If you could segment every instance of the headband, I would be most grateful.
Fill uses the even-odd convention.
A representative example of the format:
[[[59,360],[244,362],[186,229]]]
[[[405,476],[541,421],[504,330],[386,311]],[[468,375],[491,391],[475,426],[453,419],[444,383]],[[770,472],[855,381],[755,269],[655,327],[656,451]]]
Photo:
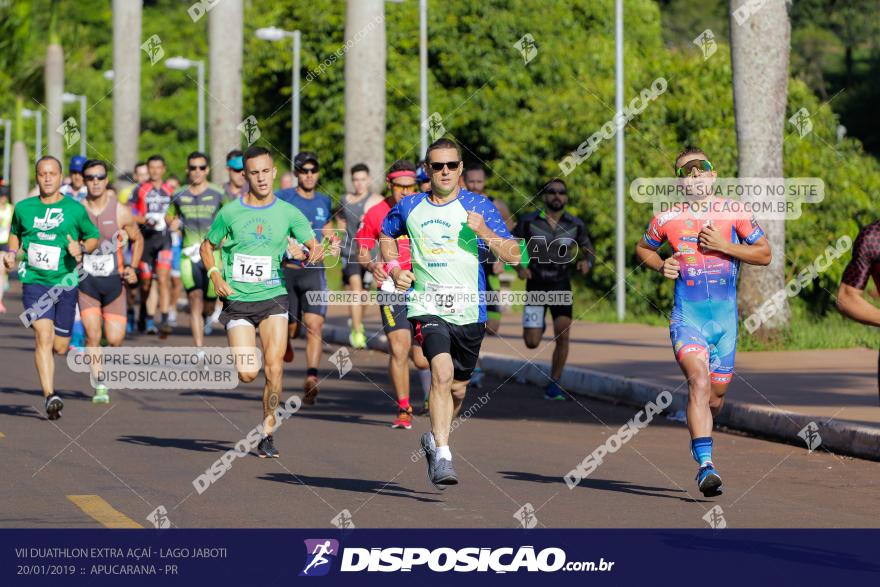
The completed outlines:
[[[416,178],[416,172],[409,170],[399,170],[394,172],[389,173],[386,177],[387,180],[390,181],[399,177],[411,177]]]

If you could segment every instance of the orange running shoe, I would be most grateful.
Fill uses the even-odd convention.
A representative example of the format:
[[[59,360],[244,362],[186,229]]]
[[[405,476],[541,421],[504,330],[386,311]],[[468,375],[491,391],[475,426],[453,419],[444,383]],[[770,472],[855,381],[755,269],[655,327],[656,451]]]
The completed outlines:
[[[407,410],[399,409],[398,416],[394,421],[391,427],[394,429],[404,429],[408,430],[412,428],[412,417],[413,411],[410,406]]]

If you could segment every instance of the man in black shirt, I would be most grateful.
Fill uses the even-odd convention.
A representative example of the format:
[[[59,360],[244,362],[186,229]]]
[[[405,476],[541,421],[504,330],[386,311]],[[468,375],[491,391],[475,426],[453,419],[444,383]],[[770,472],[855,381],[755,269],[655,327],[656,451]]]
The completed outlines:
[[[527,214],[520,218],[512,233],[515,237],[525,239],[529,258],[528,267],[517,266],[518,275],[526,281],[526,289],[530,297],[547,296],[548,292],[562,292],[553,295],[571,295],[570,275],[573,267],[584,276],[593,267],[594,249],[588,233],[583,222],[564,210],[568,200],[566,183],[560,179],[552,179],[541,189],[545,209]],[[555,344],[552,358],[551,379],[545,390],[544,398],[550,400],[566,400],[566,394],[558,383],[569,351],[569,330],[572,319],[572,306],[570,302],[560,304],[558,299],[530,300],[523,310],[523,337],[527,348],[534,349],[540,344],[545,328],[545,316],[548,306],[553,319]]]

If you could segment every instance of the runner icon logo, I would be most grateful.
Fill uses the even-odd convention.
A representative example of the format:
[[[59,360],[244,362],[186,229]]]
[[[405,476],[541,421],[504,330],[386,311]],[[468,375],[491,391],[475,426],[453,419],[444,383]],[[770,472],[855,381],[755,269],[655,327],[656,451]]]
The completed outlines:
[[[820,446],[822,441],[821,437],[818,431],[818,426],[815,421],[810,421],[797,435],[804,440],[810,453],[812,452]]]
[[[338,555],[339,547],[338,541],[333,539],[304,539],[307,556],[306,563],[299,576],[322,576],[327,575],[331,567],[332,560]]]

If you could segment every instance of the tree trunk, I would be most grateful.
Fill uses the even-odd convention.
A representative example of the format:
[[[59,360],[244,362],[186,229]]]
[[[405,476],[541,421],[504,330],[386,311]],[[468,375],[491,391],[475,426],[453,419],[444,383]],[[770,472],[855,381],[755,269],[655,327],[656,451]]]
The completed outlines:
[[[29,183],[30,179],[28,155],[27,148],[24,141],[24,128],[22,111],[23,107],[23,99],[19,95],[16,99],[16,113],[14,122],[15,126],[14,130],[15,138],[12,149],[11,167],[10,171],[11,177],[11,202],[14,204],[26,198],[29,191]]]
[[[376,192],[382,191],[385,172],[385,134],[386,102],[386,39],[384,13],[384,0],[347,0],[345,35],[347,51],[345,57],[345,164],[344,177],[347,190],[351,190],[349,168],[356,163],[366,163],[370,168],[373,181],[370,189]]]
[[[785,0],[770,0],[740,24],[734,16],[748,10],[749,0],[731,0],[730,35],[738,157],[738,177],[770,177],[781,178],[783,174],[783,135],[786,115],[788,72],[791,28]],[[761,223],[771,246],[773,258],[770,266],[762,267],[743,264],[739,288],[739,309],[744,318],[752,314],[776,292],[784,288],[785,248],[785,220],[763,219]],[[774,337],[789,324],[790,306],[784,300],[783,307],[754,332],[764,338]]]
[[[47,115],[48,154],[54,156],[63,162],[65,149],[64,136],[60,129],[63,119],[63,108],[62,95],[64,91],[64,54],[61,44],[48,44],[46,51],[46,58],[44,76],[45,100]]]
[[[225,0],[218,3],[208,12],[209,44],[209,80],[208,110],[210,118],[210,154],[212,165],[211,177],[214,182],[220,183],[226,180],[225,156],[228,151],[241,146],[241,136],[237,128],[242,121],[242,72],[243,50],[243,0]]]
[[[113,66],[114,70],[113,95],[113,119],[114,165],[116,173],[131,172],[138,159],[140,124],[141,37],[142,5],[141,0],[113,0]]]

